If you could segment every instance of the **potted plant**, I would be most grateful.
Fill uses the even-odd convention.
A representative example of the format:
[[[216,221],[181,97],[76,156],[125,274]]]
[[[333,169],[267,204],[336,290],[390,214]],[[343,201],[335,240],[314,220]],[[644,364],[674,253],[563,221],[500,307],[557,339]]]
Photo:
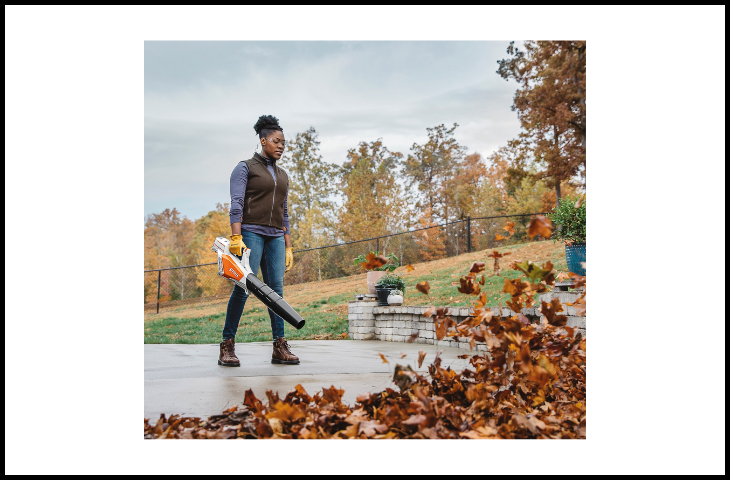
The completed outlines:
[[[569,271],[585,277],[586,272],[581,263],[586,261],[586,207],[585,194],[574,199],[569,196],[562,199],[559,205],[548,216],[556,228],[551,237],[557,241],[561,241],[565,243],[565,249],[566,259]]]
[[[361,255],[354,258],[354,265],[359,265],[367,271],[367,285],[369,294],[376,294],[375,286],[380,278],[388,272],[391,272],[400,266],[399,259],[392,253],[385,256],[379,254],[379,252],[371,252],[367,256]]]
[[[388,294],[387,301],[388,305],[393,306],[398,306],[402,305],[403,301],[403,294],[401,290],[395,289],[389,291],[389,296]]]
[[[379,306],[388,306],[388,296],[392,290],[398,290],[402,293],[405,289],[405,281],[397,274],[388,273],[381,277],[377,284],[375,285],[375,289],[378,296],[378,302]]]

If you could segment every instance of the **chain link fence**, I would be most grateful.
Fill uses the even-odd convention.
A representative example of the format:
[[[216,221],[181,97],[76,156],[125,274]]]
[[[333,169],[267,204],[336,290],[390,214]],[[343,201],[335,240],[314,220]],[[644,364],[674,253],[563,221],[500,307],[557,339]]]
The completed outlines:
[[[353,263],[354,258],[361,254],[365,255],[371,251],[377,251],[384,254],[394,253],[404,265],[452,257],[460,254],[541,240],[541,236],[529,239],[527,231],[531,218],[545,213],[524,214],[470,218],[410,230],[383,236],[294,251],[294,267],[284,275],[284,284],[290,285],[336,278],[362,273],[362,269]],[[152,270],[145,270],[144,275],[144,313],[158,312],[162,309],[197,303],[214,303],[228,299],[233,288],[233,283],[217,276],[217,263]],[[508,222],[514,223],[514,234],[510,234],[505,228]]]

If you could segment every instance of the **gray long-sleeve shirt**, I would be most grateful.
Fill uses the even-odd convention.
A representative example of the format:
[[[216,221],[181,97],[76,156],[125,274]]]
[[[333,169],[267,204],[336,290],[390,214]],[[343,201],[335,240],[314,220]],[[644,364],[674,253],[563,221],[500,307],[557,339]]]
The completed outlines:
[[[230,179],[230,183],[231,205],[229,213],[231,224],[242,221],[243,206],[247,184],[249,171],[248,166],[245,162],[239,162],[232,172]],[[290,228],[287,204],[288,194],[288,180],[287,185],[286,194],[284,198],[283,212],[283,225],[286,229],[286,232],[273,226],[269,226],[248,224],[242,224],[240,229],[263,235],[275,237],[290,233]],[[267,163],[267,169],[272,175],[276,179],[274,168],[274,161],[262,155]]]

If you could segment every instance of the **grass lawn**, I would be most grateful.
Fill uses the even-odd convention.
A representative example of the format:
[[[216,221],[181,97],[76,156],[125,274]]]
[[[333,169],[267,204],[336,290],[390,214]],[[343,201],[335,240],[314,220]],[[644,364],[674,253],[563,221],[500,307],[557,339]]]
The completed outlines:
[[[481,288],[488,293],[488,304],[496,306],[510,296],[502,293],[504,278],[516,278],[522,274],[509,268],[510,262],[530,260],[541,264],[550,259],[557,271],[567,271],[563,244],[543,241],[499,248],[500,253],[511,253],[500,260],[501,276],[493,275],[493,259],[487,258],[488,250],[459,255],[455,257],[412,265],[415,269],[407,274],[404,266],[394,271],[404,277],[406,285],[403,305],[470,306],[475,297],[457,292],[460,277],[466,274],[474,261],[486,261],[486,284]],[[295,329],[285,322],[285,333],[288,340],[307,339],[341,339],[348,330],[347,306],[356,294],[366,292],[365,273],[343,278],[284,287],[284,297],[306,321],[305,327],[300,330]],[[156,314],[152,313],[145,315],[144,330],[144,343],[169,343],[192,344],[220,342],[227,304],[227,300],[219,303],[183,306]],[[259,300],[252,295],[248,300],[239,324],[236,339],[236,343],[266,341],[271,339],[270,319],[267,311]],[[425,280],[431,287],[429,295],[425,295],[415,290],[415,284]]]

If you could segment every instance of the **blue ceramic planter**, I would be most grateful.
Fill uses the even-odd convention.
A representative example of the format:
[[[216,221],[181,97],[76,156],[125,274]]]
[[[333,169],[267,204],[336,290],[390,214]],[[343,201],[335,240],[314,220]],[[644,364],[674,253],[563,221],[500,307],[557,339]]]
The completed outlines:
[[[581,266],[581,262],[586,262],[586,243],[581,243],[579,244],[565,245],[566,259],[569,271],[582,276],[586,276],[586,270]]]

